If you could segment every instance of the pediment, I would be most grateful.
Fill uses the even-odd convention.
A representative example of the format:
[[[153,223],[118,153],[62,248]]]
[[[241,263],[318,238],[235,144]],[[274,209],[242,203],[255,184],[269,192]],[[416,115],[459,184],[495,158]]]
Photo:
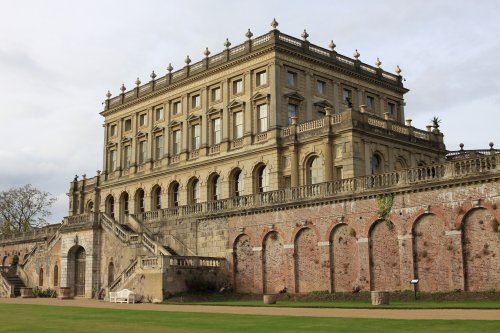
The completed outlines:
[[[217,114],[222,112],[222,109],[220,108],[215,108],[211,107],[213,108],[208,109],[206,113],[208,115]]]
[[[189,122],[195,121],[201,118],[201,116],[199,115],[191,114],[187,119],[188,123]]]
[[[177,120],[174,120],[169,123],[169,127],[173,127],[182,125],[182,122]]]
[[[230,102],[228,106],[229,109],[241,107],[242,108],[244,108],[245,104],[245,102],[244,101],[234,100]]]
[[[125,136],[121,139],[122,144],[123,143],[130,141],[132,138]]]
[[[292,93],[285,94],[284,97],[288,99],[291,99],[299,101],[303,101],[305,98],[303,96],[296,92],[292,92]]]
[[[147,136],[147,133],[142,131],[138,131],[136,135],[137,138]]]
[[[155,126],[152,131],[153,133],[163,131],[164,129],[164,127],[162,126]]]
[[[253,101],[259,100],[262,99],[266,99],[270,97],[270,95],[268,94],[263,94],[259,92],[255,94],[254,94],[251,99]]]
[[[314,105],[315,106],[323,108],[328,107],[332,108],[334,106],[327,100],[320,100],[322,101],[315,102]]]

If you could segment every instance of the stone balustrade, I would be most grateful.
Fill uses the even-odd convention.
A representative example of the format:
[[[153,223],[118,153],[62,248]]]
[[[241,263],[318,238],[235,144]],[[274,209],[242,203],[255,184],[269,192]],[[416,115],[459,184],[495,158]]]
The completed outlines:
[[[197,214],[220,214],[220,212],[254,208],[260,208],[264,206],[318,199],[326,199],[341,195],[349,195],[367,192],[372,192],[401,189],[411,186],[441,181],[451,181],[493,172],[499,173],[500,163],[500,154],[482,157],[408,169],[381,174],[338,180],[316,184],[297,187],[207,202],[159,210],[155,212],[140,213],[137,217],[143,221],[156,221],[181,216]]]

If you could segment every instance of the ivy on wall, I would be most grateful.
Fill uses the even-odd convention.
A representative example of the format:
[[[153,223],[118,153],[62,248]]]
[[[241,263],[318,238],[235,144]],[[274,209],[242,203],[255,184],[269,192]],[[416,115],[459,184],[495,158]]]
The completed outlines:
[[[391,211],[393,206],[394,197],[394,193],[387,193],[389,194],[379,195],[376,197],[377,209],[377,214],[380,219],[384,221],[385,221],[386,225],[389,229],[393,229],[393,225],[391,221],[387,218]]]

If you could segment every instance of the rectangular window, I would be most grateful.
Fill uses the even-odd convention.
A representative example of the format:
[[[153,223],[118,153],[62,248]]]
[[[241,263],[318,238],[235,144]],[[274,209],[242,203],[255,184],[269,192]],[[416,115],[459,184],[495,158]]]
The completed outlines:
[[[173,131],[173,154],[176,155],[180,154],[181,148],[181,132],[180,130],[177,130]]]
[[[396,105],[393,103],[388,103],[388,110],[387,110],[390,115],[394,115],[395,113]]]
[[[117,151],[113,150],[111,151],[110,152],[110,172],[115,171],[116,167],[116,152]]]
[[[288,125],[291,125],[292,123],[292,118],[297,116],[297,111],[298,107],[296,105],[292,104],[288,104]]]
[[[163,107],[160,107],[155,109],[155,120],[158,121],[164,120],[164,111]]]
[[[319,80],[318,80],[316,84],[317,92],[318,94],[323,95],[325,94],[326,90],[326,82]]]
[[[366,104],[368,109],[373,110],[375,105],[375,102],[374,97],[370,96],[367,96],[366,99]]]
[[[176,115],[181,113],[181,102],[179,101],[172,103],[172,112],[175,116]]]
[[[241,111],[237,112],[236,112],[233,114],[234,118],[234,139],[237,139],[243,137],[243,112]]]
[[[266,132],[268,129],[268,108],[267,104],[262,104],[257,107],[258,123],[258,132],[263,133],[261,132]]]
[[[200,137],[201,139],[200,130],[200,125],[198,124],[192,126],[192,149],[195,150],[196,150],[200,148]]]
[[[221,88],[219,87],[215,87],[217,88],[213,88],[211,92],[211,100],[214,101],[212,102],[221,100]]]
[[[242,79],[238,79],[238,80],[233,81],[233,94],[238,94],[243,93],[243,83]]]
[[[212,120],[213,136],[213,144],[220,144],[221,140],[221,119],[219,118],[217,118]]]
[[[130,131],[132,128],[132,123],[131,119],[126,119],[124,123],[124,130],[126,131]]]
[[[161,135],[155,137],[155,158],[156,160],[160,160],[163,158],[164,150],[164,143],[163,136]]]
[[[201,106],[201,96],[199,95],[195,95],[191,97],[191,106],[193,109]]]
[[[297,73],[288,71],[290,72],[287,72],[287,85],[290,86],[296,86],[297,82]]]
[[[348,98],[352,103],[351,97],[352,99],[352,94],[351,90],[344,88],[343,91],[343,100],[344,102],[348,102]]]
[[[146,126],[147,124],[147,114],[145,113],[139,115],[139,126]]]
[[[267,72],[265,71],[261,71],[256,74],[256,86],[261,86],[267,84]]]
[[[128,169],[130,167],[131,161],[131,146],[129,145],[127,146],[125,146],[123,152],[124,156],[123,157],[124,164],[124,168]]]
[[[139,142],[139,164],[142,164],[146,162],[147,144],[147,142],[146,141],[143,141]]]
[[[113,137],[117,135],[117,126],[118,125],[114,124],[110,126],[110,136]]]
[[[291,176],[285,176],[284,179],[284,187],[287,188],[291,188]]]
[[[343,179],[343,170],[342,166],[337,166],[336,169],[336,179],[338,180]]]

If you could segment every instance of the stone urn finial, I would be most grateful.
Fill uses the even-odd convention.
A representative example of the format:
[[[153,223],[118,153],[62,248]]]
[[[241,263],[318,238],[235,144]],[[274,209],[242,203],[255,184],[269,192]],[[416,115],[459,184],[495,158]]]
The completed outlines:
[[[209,47],[206,47],[203,53],[206,59],[207,58],[208,58],[211,53],[208,48]]]
[[[120,89],[120,90],[122,93],[123,94],[126,90],[126,88],[123,83]]]
[[[253,36],[253,34],[249,28],[245,35],[249,41]]]
[[[301,37],[305,40],[303,41],[307,41],[307,39],[309,36],[309,35],[306,30],[305,28],[303,32],[301,35]]]
[[[167,70],[170,74],[172,72],[173,68],[171,64],[170,62],[167,68]]]
[[[490,142],[489,145],[490,149],[493,150],[494,143],[492,142]]]
[[[112,95],[110,92],[110,90],[108,90],[108,92],[106,94],[107,99],[109,100]]]
[[[228,39],[227,37],[224,43],[224,46],[227,50],[231,45],[231,44]]]
[[[397,65],[395,71],[395,72],[399,77],[402,71],[400,67],[398,66],[400,65]]]
[[[150,76],[152,80],[156,80],[155,79],[157,76],[154,71],[155,70],[153,70]]]
[[[186,65],[189,65],[191,63],[191,59],[190,59],[189,55],[187,55],[185,61]]]
[[[353,56],[357,61],[360,56],[360,54],[357,49],[356,49],[354,53],[353,52]]]
[[[274,29],[272,30],[276,30],[279,24],[274,17],[272,22],[271,23],[271,27]]]
[[[464,149],[464,144],[462,143],[459,144],[460,150],[464,151],[462,150],[464,150],[463,147]]]
[[[380,68],[380,67],[382,63],[378,57],[377,58],[375,62],[376,67],[379,68]]]
[[[138,76],[135,82],[136,86],[139,87],[141,83],[140,79],[139,78]]]
[[[334,40],[331,40],[328,46],[331,50],[332,51],[334,51],[335,47],[336,49],[336,44],[332,41]]]

